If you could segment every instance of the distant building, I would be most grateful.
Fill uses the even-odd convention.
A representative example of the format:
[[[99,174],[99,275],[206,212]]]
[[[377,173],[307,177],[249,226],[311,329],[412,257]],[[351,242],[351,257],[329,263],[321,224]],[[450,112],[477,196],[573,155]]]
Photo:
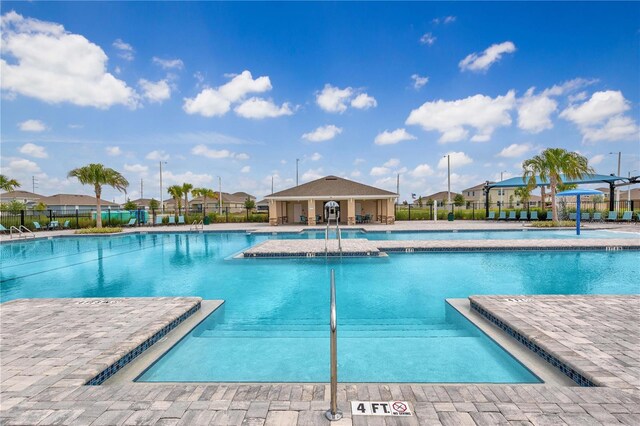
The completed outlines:
[[[142,208],[146,209],[150,209],[150,204],[151,199],[147,198],[139,198],[141,199],[131,200],[138,208],[142,209]],[[159,207],[159,202],[158,205]]]
[[[520,206],[519,196],[518,198],[515,193],[515,188],[491,188],[489,194],[489,203],[495,205],[500,202],[507,206]],[[485,201],[485,196],[484,191],[485,182],[463,190],[462,193],[467,203],[476,203],[476,205],[484,205]],[[496,182],[488,182],[492,184]]]
[[[37,201],[47,205],[47,210],[52,210],[57,213],[66,214],[74,213],[77,207],[79,212],[88,212],[95,211],[96,207],[96,199],[94,196],[71,194],[57,194],[50,196],[41,198]],[[119,209],[120,205],[105,200],[101,200],[101,207],[106,210],[110,207],[114,210]]]
[[[36,193],[25,191],[17,190],[0,194],[0,203],[8,203],[13,201],[17,201],[25,204],[28,209],[35,207],[44,196]]]
[[[448,191],[439,191],[439,192],[427,195],[422,196],[422,200],[423,206],[426,206],[430,200],[431,205],[436,200],[439,206],[442,206],[446,204],[448,199]],[[452,191],[450,194],[452,204],[454,199],[458,193]],[[418,205],[417,199],[413,201],[413,205]]]
[[[236,213],[245,211],[244,203],[247,198],[255,201],[256,197],[244,192],[237,192],[233,194],[222,192],[222,206],[223,212],[227,207],[230,213]],[[218,193],[216,190],[216,198],[208,197],[206,201],[205,212],[215,212],[219,211]],[[195,197],[189,201],[189,210],[199,212],[203,211],[204,197]],[[164,200],[165,210],[173,213],[176,209],[176,203],[174,199]],[[181,209],[184,209],[184,197],[181,198]]]
[[[269,204],[268,200],[264,199],[257,202],[256,203],[256,210],[262,212],[268,212],[269,208]]]

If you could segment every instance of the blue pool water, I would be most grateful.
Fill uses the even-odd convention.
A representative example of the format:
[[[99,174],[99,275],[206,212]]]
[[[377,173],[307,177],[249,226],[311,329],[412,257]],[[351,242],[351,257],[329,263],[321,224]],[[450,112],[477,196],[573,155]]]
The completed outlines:
[[[446,304],[444,299],[466,297],[472,294],[627,294],[640,292],[640,269],[637,252],[432,253],[391,255],[387,258],[308,259],[231,259],[232,254],[271,237],[240,233],[211,234],[156,234],[93,238],[66,238],[0,245],[0,300],[40,297],[200,296],[206,299],[225,299],[224,308],[208,318],[141,377],[142,381],[328,381],[328,270],[336,269],[339,324],[339,361],[341,382],[537,382],[537,378]]]

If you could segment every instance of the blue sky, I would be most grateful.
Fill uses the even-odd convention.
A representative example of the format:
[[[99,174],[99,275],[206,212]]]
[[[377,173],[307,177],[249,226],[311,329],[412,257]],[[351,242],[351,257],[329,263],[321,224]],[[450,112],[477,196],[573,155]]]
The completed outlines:
[[[216,189],[220,175],[224,192],[246,191],[261,197],[270,192],[272,175],[276,191],[294,185],[296,157],[301,183],[330,173],[392,190],[401,174],[401,200],[446,189],[446,153],[452,157],[452,190],[460,190],[487,180],[521,174],[520,163],[547,147],[561,147],[585,154],[597,171],[607,174],[617,171],[617,157],[608,153],[622,151],[622,175],[639,168],[640,3],[276,3],[78,3],[68,2],[2,3],[2,173],[18,179],[30,191],[32,175],[38,180],[37,193],[91,192],[65,177],[70,169],[97,161],[122,172],[132,182],[127,197],[138,198],[142,178],[145,197],[159,198],[158,164],[164,160],[164,186],[185,181]],[[106,189],[104,198],[122,201],[125,195]]]

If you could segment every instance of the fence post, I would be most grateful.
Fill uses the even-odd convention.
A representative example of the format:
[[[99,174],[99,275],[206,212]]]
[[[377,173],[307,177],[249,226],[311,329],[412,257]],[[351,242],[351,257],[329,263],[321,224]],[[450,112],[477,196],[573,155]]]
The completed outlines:
[[[79,226],[79,213],[78,208],[75,209],[76,223],[76,229],[77,229],[81,228]]]
[[[52,212],[51,208],[50,210],[49,208],[49,223],[53,220],[52,217],[53,217]]]
[[[411,221],[411,204],[408,204],[408,221]]]
[[[225,210],[226,223],[230,222],[229,221],[229,207],[226,207]]]
[[[475,202],[473,202],[472,205],[472,220],[475,220]]]
[[[24,215],[25,217],[25,212],[24,210],[20,210],[20,222],[21,226],[24,226],[25,224]]]

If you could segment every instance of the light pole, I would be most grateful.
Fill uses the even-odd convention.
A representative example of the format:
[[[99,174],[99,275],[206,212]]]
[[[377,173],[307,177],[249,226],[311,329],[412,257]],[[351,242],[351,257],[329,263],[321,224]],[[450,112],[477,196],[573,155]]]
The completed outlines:
[[[621,152],[617,152],[618,156],[618,160],[617,175],[615,175],[619,177],[621,172]],[[616,189],[616,204],[620,205],[619,204],[620,198],[620,190],[617,186]],[[611,155],[616,154],[615,152],[610,152],[609,154]]]
[[[451,205],[451,196],[450,177],[450,154],[446,154],[448,155],[443,156],[443,158],[446,157],[447,159],[447,171],[448,169],[447,178],[448,185],[447,194],[447,203]]]
[[[297,157],[296,160],[296,185],[297,187],[299,183],[298,182],[298,174],[299,176],[298,169],[299,171],[298,166],[300,160]]]
[[[162,167],[163,161],[159,161],[159,174],[160,194],[160,200],[162,213],[164,214],[165,210],[165,206],[163,200],[163,195],[162,176]],[[164,160],[164,164],[167,164],[166,160],[165,162]]]
[[[503,206],[504,188],[500,188],[502,189],[499,189],[500,193],[500,203],[501,207]],[[507,172],[505,171],[501,171],[500,174],[500,180],[502,183],[503,179],[503,173]]]
[[[273,194],[274,190],[274,177],[272,174],[271,179],[271,194]]]
[[[219,207],[219,213],[221,216],[222,212],[222,199],[221,182],[221,176],[217,176],[219,181],[219,203],[218,201]]]

